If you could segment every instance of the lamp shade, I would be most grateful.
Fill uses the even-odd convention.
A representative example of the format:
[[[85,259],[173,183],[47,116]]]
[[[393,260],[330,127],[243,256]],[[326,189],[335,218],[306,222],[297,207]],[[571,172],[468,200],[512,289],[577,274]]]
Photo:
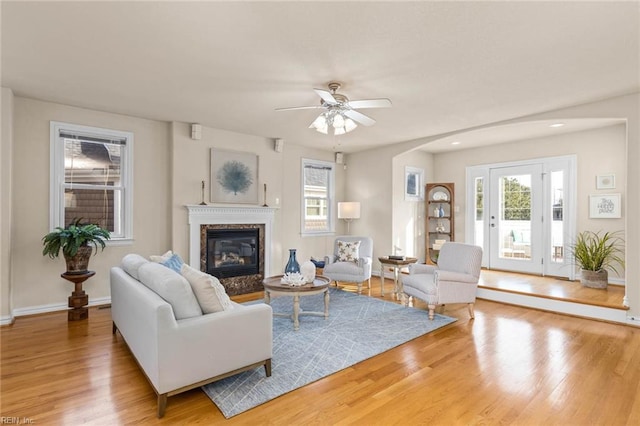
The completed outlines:
[[[361,207],[360,202],[338,202],[338,219],[360,219],[360,213]]]

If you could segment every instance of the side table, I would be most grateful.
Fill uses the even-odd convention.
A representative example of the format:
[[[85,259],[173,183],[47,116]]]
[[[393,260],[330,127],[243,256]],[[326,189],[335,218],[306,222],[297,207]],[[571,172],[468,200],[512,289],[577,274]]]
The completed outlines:
[[[399,299],[401,290],[399,287],[399,272],[401,268],[417,262],[419,259],[408,257],[403,260],[398,260],[390,259],[387,257],[379,257],[378,259],[381,265],[381,271],[380,275],[381,279],[381,296],[384,297],[384,272],[385,266],[393,268],[394,280],[394,289],[392,293]]]
[[[95,275],[95,271],[87,271],[86,273],[80,274],[71,274],[65,273],[61,274],[61,277],[75,284],[75,288],[68,300],[68,306],[73,309],[68,310],[68,321],[75,321],[87,319],[89,315],[87,306],[88,304],[88,296],[82,288],[83,282]]]

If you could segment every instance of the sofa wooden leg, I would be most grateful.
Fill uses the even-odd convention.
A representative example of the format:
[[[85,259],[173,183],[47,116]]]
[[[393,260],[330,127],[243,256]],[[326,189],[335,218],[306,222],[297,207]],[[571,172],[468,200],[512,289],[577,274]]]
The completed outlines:
[[[358,282],[360,283],[357,283],[357,294],[360,295],[362,291],[362,282]]]
[[[116,323],[112,321],[112,334],[116,334],[117,328],[116,324],[114,324]]]
[[[468,309],[470,316],[471,319],[474,319],[474,305],[473,303],[469,303],[468,305]]]
[[[272,373],[272,370],[271,359],[269,359],[265,361],[265,365],[264,365],[266,377],[270,377]]]
[[[161,419],[164,415],[166,410],[167,400],[167,395],[166,393],[164,394],[159,394],[157,400],[158,398],[158,406],[157,417]]]

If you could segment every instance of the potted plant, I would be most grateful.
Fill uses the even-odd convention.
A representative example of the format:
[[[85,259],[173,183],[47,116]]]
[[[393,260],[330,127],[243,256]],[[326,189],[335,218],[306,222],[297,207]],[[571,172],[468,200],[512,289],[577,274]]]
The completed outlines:
[[[575,242],[571,247],[573,256],[577,265],[581,267],[581,282],[583,286],[594,288],[607,288],[608,280],[608,268],[618,273],[615,265],[617,264],[624,269],[624,240],[618,236],[618,232],[606,232],[601,235],[601,232],[583,231],[578,236]]]
[[[98,247],[104,250],[106,240],[110,239],[110,235],[109,231],[94,224],[85,224],[81,223],[81,219],[75,219],[65,228],[58,227],[53,231],[44,236],[42,240],[44,247],[42,253],[53,259],[59,256],[61,250],[67,265],[67,274],[82,274],[87,272],[89,259],[95,247],[97,253]]]

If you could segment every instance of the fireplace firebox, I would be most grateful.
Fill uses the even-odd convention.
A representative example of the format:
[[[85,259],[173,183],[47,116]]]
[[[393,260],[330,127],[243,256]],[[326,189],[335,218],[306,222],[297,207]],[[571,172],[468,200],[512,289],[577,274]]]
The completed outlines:
[[[260,246],[259,229],[255,228],[250,228],[246,229],[207,229],[206,234],[206,272],[218,278],[223,278],[243,276],[259,274],[260,258]]]

